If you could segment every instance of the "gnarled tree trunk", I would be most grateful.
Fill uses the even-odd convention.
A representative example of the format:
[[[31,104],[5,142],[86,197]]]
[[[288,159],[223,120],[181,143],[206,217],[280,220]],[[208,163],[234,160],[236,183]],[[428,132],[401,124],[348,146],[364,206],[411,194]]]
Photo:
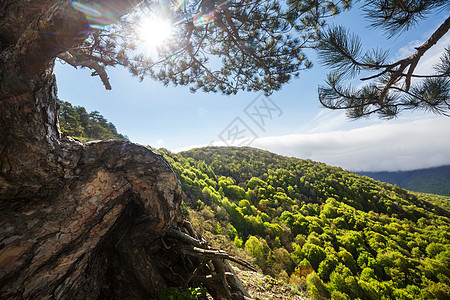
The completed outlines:
[[[205,282],[216,298],[242,298],[247,295],[235,278],[224,279],[232,271],[228,264],[223,263],[224,253],[211,251],[196,237],[189,236],[189,230],[177,231],[173,229],[181,224],[180,206],[182,191],[173,171],[163,157],[139,145],[118,141],[95,142],[84,144],[70,138],[61,138],[58,122],[57,93],[53,67],[55,57],[82,42],[88,35],[85,16],[70,5],[70,1],[8,0],[0,2],[0,299],[29,299],[52,298],[58,299],[139,298],[155,297],[161,290],[170,285]],[[97,1],[121,9],[117,11],[118,17],[138,2],[129,0]],[[217,288],[213,276],[205,276],[209,272],[222,278],[222,287]],[[180,249],[175,232],[187,238]],[[188,266],[181,261],[187,254],[192,256]],[[172,234],[165,242],[160,238],[170,230]],[[193,273],[185,281],[178,279],[189,274],[189,268]],[[233,297],[230,291],[237,291]]]

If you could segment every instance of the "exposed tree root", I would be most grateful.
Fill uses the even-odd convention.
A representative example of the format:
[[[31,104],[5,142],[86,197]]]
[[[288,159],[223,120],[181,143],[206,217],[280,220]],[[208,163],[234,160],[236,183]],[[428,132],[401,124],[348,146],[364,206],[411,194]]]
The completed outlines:
[[[182,280],[182,285],[186,287],[203,285],[207,288],[209,293],[216,299],[252,299],[233,270],[228,260],[235,262],[251,270],[257,271],[252,265],[241,259],[230,255],[224,251],[215,249],[209,246],[207,242],[193,227],[188,221],[184,220],[177,228],[170,229],[165,236],[160,239],[163,246],[170,256],[177,257],[169,268],[173,271],[173,275],[178,274]]]

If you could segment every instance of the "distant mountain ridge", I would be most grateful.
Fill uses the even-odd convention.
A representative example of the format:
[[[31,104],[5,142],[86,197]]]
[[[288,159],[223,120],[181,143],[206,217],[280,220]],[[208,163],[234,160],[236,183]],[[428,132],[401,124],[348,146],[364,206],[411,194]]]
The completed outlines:
[[[392,172],[388,171],[380,172],[357,172],[358,174],[367,176],[376,180],[396,185],[402,188],[416,192],[429,193],[446,196],[450,196],[450,165],[407,171],[400,171]]]

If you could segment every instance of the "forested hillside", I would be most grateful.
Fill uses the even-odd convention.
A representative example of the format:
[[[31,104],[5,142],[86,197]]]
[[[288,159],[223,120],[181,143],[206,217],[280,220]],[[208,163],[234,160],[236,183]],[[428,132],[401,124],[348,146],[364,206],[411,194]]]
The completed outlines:
[[[179,177],[184,191],[187,195],[185,211],[197,227],[212,240],[224,246],[229,245],[227,251],[251,257],[256,265],[265,273],[292,283],[301,289],[305,287],[313,298],[353,299],[450,299],[450,215],[448,211],[428,202],[434,196],[414,194],[398,187],[376,181],[367,177],[312,161],[289,158],[250,148],[217,148],[209,147],[175,154],[163,149],[159,150],[172,165]]]
[[[68,102],[59,100],[59,106],[60,128],[62,133],[76,138],[88,141],[91,140],[99,140],[116,139],[125,140],[127,137],[117,132],[116,128],[112,123],[107,121],[98,111],[95,111],[88,113],[84,107],[80,106],[72,106],[72,104]]]
[[[368,176],[377,180],[394,184],[406,189],[418,192],[435,194],[447,196],[450,196],[450,166],[443,166],[439,167],[407,171],[389,172],[363,172],[359,174]]]

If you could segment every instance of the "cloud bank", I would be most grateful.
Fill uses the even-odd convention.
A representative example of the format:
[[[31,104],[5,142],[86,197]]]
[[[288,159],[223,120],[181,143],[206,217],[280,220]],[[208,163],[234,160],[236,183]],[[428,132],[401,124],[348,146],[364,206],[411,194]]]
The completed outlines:
[[[381,124],[345,131],[334,131],[323,133],[300,134],[260,138],[255,141],[252,146],[288,156],[306,158],[355,171],[385,171],[408,170],[438,166],[450,164],[450,120],[439,118],[420,120],[399,124]]]
[[[450,164],[450,119],[444,118],[429,118],[431,119],[418,120],[397,124],[383,123],[356,129],[314,133],[297,134],[257,138],[249,146],[270,151],[282,155],[323,162],[329,165],[337,166],[354,171],[387,171],[408,170],[432,167]],[[224,142],[215,142],[213,146],[226,146]],[[197,146],[194,146],[178,150],[181,151]]]

